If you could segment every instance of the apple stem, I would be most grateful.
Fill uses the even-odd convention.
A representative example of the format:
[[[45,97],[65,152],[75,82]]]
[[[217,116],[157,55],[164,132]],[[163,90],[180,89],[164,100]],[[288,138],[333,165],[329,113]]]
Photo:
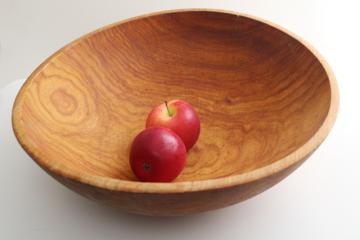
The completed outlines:
[[[165,103],[169,116],[173,116],[172,115],[168,106],[168,102],[166,100]]]

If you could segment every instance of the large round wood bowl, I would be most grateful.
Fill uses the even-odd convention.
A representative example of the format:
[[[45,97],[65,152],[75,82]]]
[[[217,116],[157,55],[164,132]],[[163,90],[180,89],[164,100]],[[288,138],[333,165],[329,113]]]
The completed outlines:
[[[130,212],[151,215],[181,215],[219,208],[245,200],[271,187],[293,171],[318,147],[328,134],[335,120],[338,104],[338,94],[334,76],[322,57],[306,43],[280,27],[256,18],[228,12],[210,10],[177,10],[141,16],[110,25],[84,36],[61,49],[50,57],[33,72],[19,92],[13,108],[13,128],[19,142],[28,154],[46,171],[64,185],[86,197],[107,205],[118,207]],[[199,114],[202,126],[200,137],[195,147],[188,152],[185,169],[173,183],[145,183],[137,181],[128,165],[129,148],[133,139],[144,127],[147,114],[154,106],[171,99],[182,99],[192,104]]]

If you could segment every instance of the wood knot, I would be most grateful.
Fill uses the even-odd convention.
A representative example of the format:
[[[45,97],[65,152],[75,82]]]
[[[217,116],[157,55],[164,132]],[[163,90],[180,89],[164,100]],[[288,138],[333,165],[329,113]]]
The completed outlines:
[[[224,99],[224,102],[227,104],[232,104],[233,102],[233,101],[230,97],[226,96]]]
[[[56,109],[58,112],[64,115],[69,115],[73,113],[76,110],[77,106],[78,105],[76,100],[75,97],[70,94],[64,89],[57,89],[50,95],[50,99],[52,104]]]

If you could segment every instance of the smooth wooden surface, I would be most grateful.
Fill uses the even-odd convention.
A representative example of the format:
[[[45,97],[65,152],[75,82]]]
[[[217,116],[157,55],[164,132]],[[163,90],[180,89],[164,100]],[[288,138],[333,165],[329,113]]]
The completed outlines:
[[[278,29],[255,19],[230,13],[196,10],[171,12],[145,16],[111,25],[90,34],[68,45],[49,58],[30,76],[18,95],[13,111],[13,127],[19,142],[38,164],[57,179],[72,189],[92,199],[133,212],[152,215],[179,215],[218,208],[246,199],[274,185],[293,170],[323,141],[334,122],[338,103],[335,80],[324,60],[310,47]],[[128,162],[129,147],[134,136],[144,127],[146,116],[152,107],[163,101],[176,98],[183,99],[197,108],[203,128],[198,143],[189,153],[184,171],[173,184],[138,183],[132,174]]]

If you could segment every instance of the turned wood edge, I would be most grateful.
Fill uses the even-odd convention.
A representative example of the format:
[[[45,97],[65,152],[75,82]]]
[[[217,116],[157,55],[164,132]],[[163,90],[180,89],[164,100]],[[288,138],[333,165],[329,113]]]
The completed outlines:
[[[179,9],[177,10],[167,10],[138,16],[116,22],[93,31],[69,43],[49,57],[29,76],[19,91],[14,103],[12,113],[12,124],[14,133],[19,143],[24,149],[40,166],[61,176],[89,185],[110,190],[117,191],[144,193],[171,193],[194,192],[212,190],[231,187],[250,182],[260,180],[285,169],[295,164],[303,159],[319,146],[329,133],[335,122],[339,105],[339,94],[335,76],[329,65],[322,55],[317,50],[304,40],[295,34],[284,28],[267,20],[262,19],[251,15],[224,10],[210,9]],[[32,83],[32,81],[51,60],[61,54],[64,50],[77,44],[82,40],[88,38],[94,34],[120,24],[146,17],[164,14],[182,12],[197,12],[199,11],[213,12],[230,14],[249,18],[266,24],[287,34],[297,40],[307,48],[320,62],[328,75],[331,92],[330,106],[326,117],[322,125],[312,137],[298,149],[273,163],[261,168],[248,172],[237,175],[207,180],[191,181],[167,183],[146,183],[116,179],[99,176],[90,175],[85,173],[78,174],[59,163],[55,163],[50,166],[42,159],[47,159],[39,149],[35,149],[27,138],[21,126],[21,105],[25,91]]]

